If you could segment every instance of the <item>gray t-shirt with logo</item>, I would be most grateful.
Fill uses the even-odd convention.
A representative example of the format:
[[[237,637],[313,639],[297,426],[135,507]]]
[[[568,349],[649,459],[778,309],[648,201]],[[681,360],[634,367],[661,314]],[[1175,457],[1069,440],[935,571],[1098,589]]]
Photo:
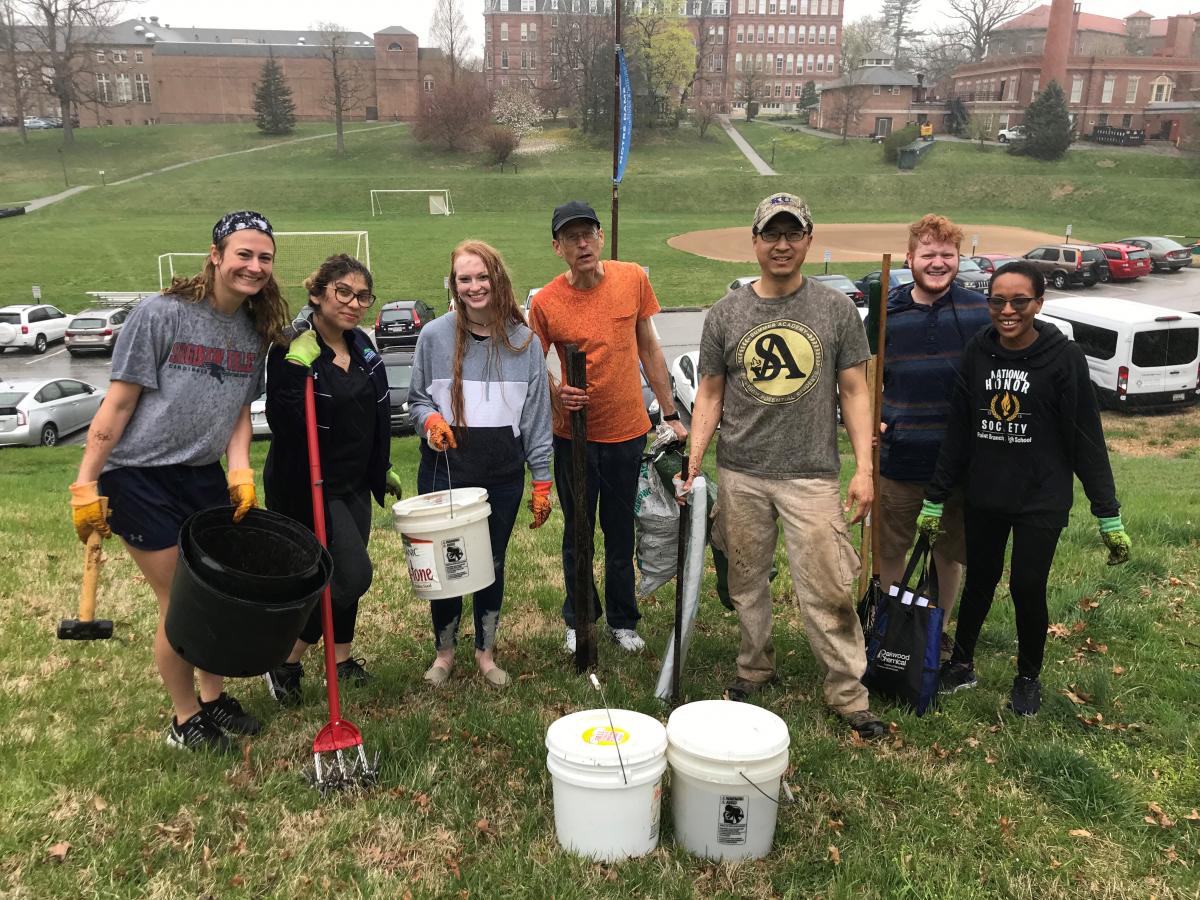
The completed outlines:
[[[723,407],[717,457],[720,466],[751,475],[777,479],[838,477],[840,466],[836,436],[837,375],[840,370],[863,363],[870,355],[863,323],[854,304],[844,293],[806,277],[798,291],[781,298],[760,298],[751,284],[731,291],[711,308],[704,321],[699,357],[699,374],[725,376]]]
[[[241,408],[251,403],[263,390],[264,349],[244,306],[231,315],[220,314],[208,300],[193,302],[171,296],[158,295],[141,301],[127,319],[114,348],[111,379],[141,385],[143,389],[138,404],[104,468],[210,464],[219,460],[225,451]]]

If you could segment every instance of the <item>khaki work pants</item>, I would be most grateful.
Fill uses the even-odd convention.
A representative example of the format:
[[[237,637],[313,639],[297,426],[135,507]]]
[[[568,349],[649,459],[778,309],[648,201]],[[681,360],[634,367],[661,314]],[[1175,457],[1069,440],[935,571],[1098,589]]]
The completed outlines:
[[[859,571],[860,559],[849,538],[836,479],[766,479],[719,467],[717,525],[729,559],[729,590],[739,619],[741,639],[737,663],[737,676],[752,682],[765,682],[775,675],[769,574],[778,537],[777,519],[781,520],[789,566],[810,646],[819,663],[827,670],[824,688],[826,704],[841,715],[868,709],[868,692],[860,681],[866,666],[863,636],[851,592]]]

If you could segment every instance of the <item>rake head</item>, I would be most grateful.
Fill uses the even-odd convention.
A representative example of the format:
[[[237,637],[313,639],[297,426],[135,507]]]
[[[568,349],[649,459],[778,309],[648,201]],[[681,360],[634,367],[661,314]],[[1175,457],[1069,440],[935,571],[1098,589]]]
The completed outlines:
[[[310,783],[323,794],[333,791],[369,788],[377,782],[379,753],[372,758],[367,757],[360,731],[352,723],[336,720],[325,725],[313,741],[313,766],[305,771]]]

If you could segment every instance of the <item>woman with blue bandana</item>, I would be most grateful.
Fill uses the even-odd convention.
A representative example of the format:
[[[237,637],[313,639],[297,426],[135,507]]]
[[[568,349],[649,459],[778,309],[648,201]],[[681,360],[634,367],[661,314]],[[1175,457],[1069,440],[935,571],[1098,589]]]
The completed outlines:
[[[177,654],[165,637],[164,624],[177,557],[177,535],[183,520],[196,511],[230,503],[235,523],[257,504],[249,455],[251,436],[249,405],[262,391],[265,352],[287,321],[287,305],[272,274],[275,246],[270,223],[258,212],[240,211],[223,216],[213,228],[211,246],[202,271],[192,278],[175,278],[165,293],[145,299],[132,311],[114,347],[110,388],[90,426],[78,477],[70,487],[73,524],[81,541],[118,534],[156,596],[160,612],[153,654],[174,711],[166,738],[168,745],[191,750],[231,750],[230,734],[256,734],[261,725],[222,689],[222,677],[199,671]],[[226,457],[228,472],[221,468],[220,457]]]

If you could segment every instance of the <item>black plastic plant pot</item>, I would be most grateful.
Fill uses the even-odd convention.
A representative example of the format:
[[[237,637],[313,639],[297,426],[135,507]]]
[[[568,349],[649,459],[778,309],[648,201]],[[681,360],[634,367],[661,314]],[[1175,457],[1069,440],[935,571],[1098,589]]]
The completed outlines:
[[[292,530],[296,523],[277,514],[255,509],[254,527],[241,531],[250,516],[235,526],[229,506],[198,513],[186,520],[181,531],[180,550],[165,622],[165,633],[170,644],[183,659],[206,672],[231,677],[257,676],[285,661],[332,575],[333,565],[330,555],[307,529]],[[306,558],[299,549],[292,557],[279,552],[279,533],[310,542],[309,551],[317,558],[316,575],[296,574],[289,579],[281,562]],[[215,537],[216,528],[202,530],[206,562],[199,566],[195,561],[197,531],[188,527],[199,517],[217,513],[237,540]],[[229,561],[235,565],[218,568],[222,558],[215,553],[227,547],[237,548]],[[272,578],[273,595],[269,595],[255,578]]]

